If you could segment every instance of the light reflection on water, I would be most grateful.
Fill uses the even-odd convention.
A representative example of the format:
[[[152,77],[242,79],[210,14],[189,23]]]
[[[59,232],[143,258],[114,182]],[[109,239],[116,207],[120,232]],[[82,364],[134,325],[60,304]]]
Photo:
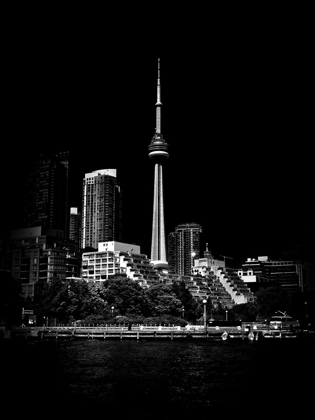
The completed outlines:
[[[84,410],[106,413],[110,409],[115,409],[115,418],[145,418],[174,419],[174,411],[179,415],[193,414],[199,418],[206,418],[217,409],[231,414],[245,410],[269,409],[275,403],[274,409],[282,413],[295,402],[307,407],[306,399],[310,390],[305,384],[314,374],[314,343],[295,340],[264,340],[252,343],[246,340],[182,342],[170,341],[142,341],[112,340],[102,341],[94,340],[23,342],[18,344],[11,341],[2,343],[1,368],[8,367],[3,380],[7,385],[7,399],[16,396],[24,408],[32,406],[34,401],[44,402],[50,414],[54,411],[82,414]]]

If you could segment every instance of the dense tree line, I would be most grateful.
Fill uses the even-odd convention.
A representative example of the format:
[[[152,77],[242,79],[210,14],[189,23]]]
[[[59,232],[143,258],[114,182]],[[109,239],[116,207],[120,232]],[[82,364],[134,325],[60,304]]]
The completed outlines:
[[[21,308],[32,309],[37,317],[37,326],[45,323],[47,319],[66,324],[78,321],[91,324],[114,323],[169,323],[184,324],[188,322],[195,323],[202,320],[204,307],[202,301],[195,300],[183,282],[170,285],[158,283],[147,289],[142,288],[139,284],[124,276],[120,275],[99,283],[70,279],[65,281],[55,277],[49,282],[43,282],[35,284],[35,294],[33,299],[28,298],[24,300],[19,297],[20,289],[17,282],[11,277],[6,276],[2,282],[2,290],[0,302],[0,319],[6,324],[12,324],[21,322]],[[280,286],[275,285],[258,291],[255,297],[255,302],[237,305],[228,311],[228,320],[254,321],[259,318],[268,318],[277,310],[287,311],[290,307],[290,302]],[[209,298],[206,307],[207,319],[210,320],[210,315],[216,320],[225,320],[226,314],[226,309],[219,306],[213,307]]]
[[[126,277],[120,275],[109,279],[101,283],[72,280],[63,281],[56,277],[49,283],[37,283],[34,298],[29,304],[37,315],[39,320],[44,318],[55,319],[61,323],[67,323],[77,321],[88,323],[96,323],[153,322],[163,322],[172,321],[178,323],[195,322],[203,317],[203,303],[194,299],[184,282],[167,285],[159,282],[147,289],[142,288],[138,283]],[[257,292],[257,301],[253,304],[235,305],[233,309],[229,310],[228,316],[229,320],[241,320],[254,321],[258,315],[268,317],[278,309],[285,310],[287,306],[286,298],[276,286]],[[210,298],[207,303],[207,317],[210,318],[210,314],[217,320],[224,320],[226,315],[225,308],[212,306]]]
[[[87,321],[99,323],[124,321],[125,320],[137,320],[142,323],[143,318],[155,318],[168,317],[168,319],[183,318],[183,313],[187,321],[196,321],[202,314],[202,305],[195,301],[184,285],[175,285],[156,284],[147,289],[142,288],[139,284],[123,276],[116,276],[101,283],[87,282],[83,280],[69,280],[63,281],[56,277],[50,283],[40,283],[36,285],[34,298],[26,303],[29,308],[33,309],[39,319],[54,318],[61,322],[66,323],[80,320],[82,322]]]

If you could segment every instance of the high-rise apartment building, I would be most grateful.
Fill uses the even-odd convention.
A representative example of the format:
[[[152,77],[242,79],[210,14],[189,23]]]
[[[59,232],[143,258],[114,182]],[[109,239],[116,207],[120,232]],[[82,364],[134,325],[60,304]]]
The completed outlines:
[[[63,152],[61,153],[43,154],[36,160],[32,162],[29,169],[26,174],[24,192],[24,204],[23,227],[28,227],[41,226],[45,228],[55,229],[63,231],[64,237],[68,237],[68,223],[69,219],[68,198],[68,182],[69,152]]]
[[[73,241],[74,241],[76,251],[79,251],[81,244],[81,213],[79,212],[77,207],[71,207],[70,209],[69,230],[69,239]]]
[[[176,271],[176,236],[175,232],[171,232],[168,234],[167,243],[167,257],[169,269],[169,272],[175,273]]]
[[[170,270],[180,275],[191,275],[194,264],[194,260],[200,258],[200,235],[202,231],[201,225],[194,223],[180,224],[175,228],[175,232],[170,233],[168,236],[168,261]]]
[[[82,249],[89,248],[98,249],[98,243],[109,241],[121,241],[122,237],[122,195],[120,185],[116,176],[116,169],[104,169],[85,174],[83,181],[82,208]]]

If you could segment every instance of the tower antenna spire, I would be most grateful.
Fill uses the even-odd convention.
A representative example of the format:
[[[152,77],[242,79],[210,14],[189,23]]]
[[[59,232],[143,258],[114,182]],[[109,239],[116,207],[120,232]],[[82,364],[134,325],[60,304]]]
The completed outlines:
[[[157,88],[157,93],[156,112],[156,133],[161,134],[161,105],[162,107],[161,98],[161,93],[160,74],[160,58],[158,58],[158,69]]]

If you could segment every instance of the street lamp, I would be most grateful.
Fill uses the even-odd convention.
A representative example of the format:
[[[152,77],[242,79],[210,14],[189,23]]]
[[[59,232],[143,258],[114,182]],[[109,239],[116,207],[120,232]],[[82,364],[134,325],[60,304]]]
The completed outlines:
[[[185,310],[183,306],[182,311],[182,316],[184,319],[184,314]]]
[[[114,306],[111,306],[112,317],[114,313],[114,308],[115,310]]]
[[[207,300],[205,299],[203,300],[204,308],[204,327],[206,331],[206,308]]]
[[[228,310],[224,311],[226,312],[226,321],[228,321]]]

